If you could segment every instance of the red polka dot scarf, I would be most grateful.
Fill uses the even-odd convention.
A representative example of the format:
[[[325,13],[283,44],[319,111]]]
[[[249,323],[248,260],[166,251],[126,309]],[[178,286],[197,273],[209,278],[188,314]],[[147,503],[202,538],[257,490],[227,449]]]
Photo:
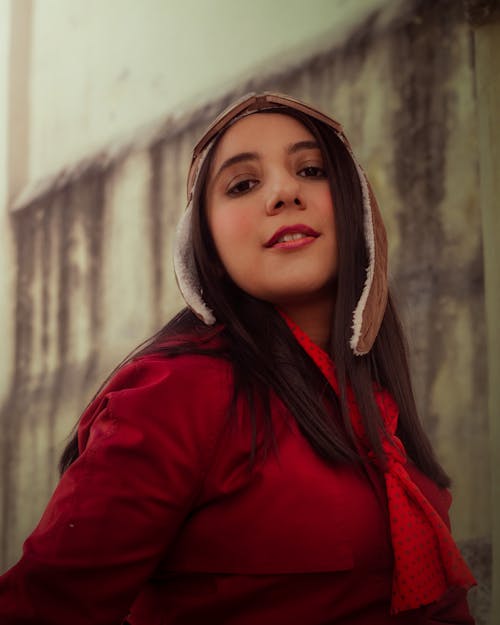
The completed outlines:
[[[449,587],[460,587],[469,588],[476,583],[457,547],[446,524],[410,477],[404,466],[407,461],[403,444],[395,434],[398,420],[398,411],[395,401],[386,390],[375,389],[375,398],[383,418],[388,435],[384,437],[382,446],[387,458],[387,465],[384,476],[386,485],[394,560],[391,612],[395,613],[420,607],[439,599]],[[334,365],[329,356],[310,339],[293,321],[282,315],[299,343],[320,369],[338,396],[339,388]],[[353,429],[369,459],[376,460],[368,441],[352,389],[347,388],[347,400]]]

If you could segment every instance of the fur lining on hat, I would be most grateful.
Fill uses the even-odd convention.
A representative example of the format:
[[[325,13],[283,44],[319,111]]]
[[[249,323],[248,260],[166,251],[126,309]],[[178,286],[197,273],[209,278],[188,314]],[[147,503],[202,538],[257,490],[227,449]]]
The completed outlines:
[[[192,237],[192,208],[194,192],[191,192],[186,210],[178,224],[175,237],[173,263],[177,284],[186,303],[193,313],[207,325],[213,325],[217,321],[212,311],[203,300],[203,294],[194,256]],[[196,187],[200,171],[213,143],[212,141],[205,149],[204,153],[200,159],[193,179],[193,191]]]
[[[364,355],[366,351],[361,350],[359,346],[363,323],[363,316],[373,280],[375,261],[375,245],[373,227],[372,210],[367,180],[363,170],[356,160],[350,148],[347,148],[356,168],[360,182],[362,194],[364,218],[364,231],[365,239],[368,255],[368,265],[366,269],[366,277],[362,293],[360,297],[353,313],[352,334],[350,341],[350,345],[355,355]]]
[[[207,306],[202,297],[202,291],[194,257],[193,250],[191,227],[192,217],[192,200],[188,206],[177,227],[175,240],[174,259],[174,269],[178,286],[185,301],[192,311],[207,325],[213,325],[216,321],[213,311]]]

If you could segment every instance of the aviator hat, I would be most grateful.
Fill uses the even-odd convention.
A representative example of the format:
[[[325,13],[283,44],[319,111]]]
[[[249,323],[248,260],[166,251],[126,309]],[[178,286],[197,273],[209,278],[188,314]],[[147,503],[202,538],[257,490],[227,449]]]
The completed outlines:
[[[376,199],[363,170],[354,157],[352,150],[340,124],[327,115],[305,103],[285,95],[275,93],[266,92],[258,94],[248,94],[223,111],[208,128],[194,148],[188,179],[187,191],[188,199],[187,208],[177,228],[174,256],[174,268],[179,288],[189,308],[208,325],[215,324],[216,318],[203,300],[201,287],[194,257],[191,228],[193,199],[201,167],[216,140],[222,132],[238,119],[257,112],[268,110],[278,113],[280,108],[296,110],[331,127],[346,148],[352,159],[358,174],[363,200],[364,222],[364,234],[368,260],[365,283],[353,313],[350,345],[355,355],[363,355],[369,352],[375,340],[381,325],[387,302],[387,242],[385,230]]]

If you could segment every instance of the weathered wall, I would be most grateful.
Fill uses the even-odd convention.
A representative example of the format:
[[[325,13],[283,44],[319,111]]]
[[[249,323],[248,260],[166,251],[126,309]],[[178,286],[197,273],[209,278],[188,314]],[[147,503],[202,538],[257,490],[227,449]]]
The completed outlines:
[[[260,64],[302,48],[312,39],[323,38],[336,30],[346,32],[368,9],[389,3],[399,5],[407,0],[307,0],[252,0],[250,11],[246,0],[92,0],[10,0],[19,12],[22,4],[32,4],[33,44],[31,67],[23,72],[24,80],[30,83],[32,102],[28,123],[30,146],[28,157],[30,178],[36,180],[85,155],[133,128],[185,108],[186,103],[205,101],[207,93],[220,95],[241,76],[246,76]],[[52,139],[58,137],[57,149],[53,149]]]
[[[280,90],[313,101],[340,119],[376,190],[389,231],[392,278],[409,330],[416,390],[421,413],[439,456],[453,477],[455,502],[452,515],[455,533],[484,586],[476,592],[475,607],[477,614],[488,609],[489,544],[491,532],[482,245],[478,182],[479,165],[472,41],[460,4],[450,0],[439,3],[420,2],[418,8],[389,21],[376,13],[346,40],[284,72],[263,75],[235,88],[227,97],[173,124],[166,122],[154,136],[110,159],[104,154],[75,171],[63,174],[44,191],[11,213],[9,224],[15,241],[16,286],[15,355],[10,397],[1,409],[2,507],[2,562],[5,567],[18,557],[22,539],[35,523],[56,480],[55,460],[75,419],[106,372],[139,341],[168,319],[180,304],[171,269],[172,230],[184,206],[184,183],[190,149],[203,126],[227,101],[250,89]]]
[[[500,6],[499,0],[482,3],[472,0],[471,7],[481,9],[475,22],[474,37],[476,52],[476,77],[478,109],[480,153],[480,200],[482,211],[486,304],[490,427],[491,431],[492,485],[491,493],[493,526],[492,531],[493,554],[492,609],[490,620],[491,625],[500,622],[500,410],[500,328],[499,324],[500,314],[500,159]]]

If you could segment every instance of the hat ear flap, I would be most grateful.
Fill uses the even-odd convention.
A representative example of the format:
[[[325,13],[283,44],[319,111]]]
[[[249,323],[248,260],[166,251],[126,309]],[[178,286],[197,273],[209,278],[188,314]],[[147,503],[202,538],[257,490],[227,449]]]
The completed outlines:
[[[205,303],[202,296],[202,290],[194,256],[194,250],[192,236],[192,201],[190,201],[187,208],[180,221],[176,231],[174,251],[174,270],[178,286],[187,305],[197,317],[203,321],[206,325],[213,325],[216,320],[212,310]]]
[[[348,145],[349,152],[357,170],[361,186],[363,203],[363,219],[365,243],[368,255],[368,262],[364,287],[353,314],[352,334],[350,342],[351,349],[355,355],[364,355],[368,353],[374,344],[384,317],[388,296],[388,286],[387,269],[388,253],[386,232],[375,196],[363,170],[354,157]]]

